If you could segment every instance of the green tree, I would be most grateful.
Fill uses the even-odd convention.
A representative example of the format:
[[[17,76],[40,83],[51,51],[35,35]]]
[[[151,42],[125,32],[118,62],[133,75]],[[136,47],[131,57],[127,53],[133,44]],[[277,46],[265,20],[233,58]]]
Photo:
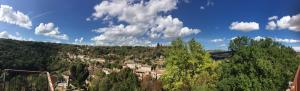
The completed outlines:
[[[126,69],[123,69],[119,72],[118,73],[114,72],[105,76],[97,81],[95,83],[93,80],[92,85],[89,89],[89,91],[138,91],[140,89],[139,80],[138,82],[138,77],[134,74],[132,70],[128,68],[124,68]]]
[[[101,82],[104,78],[106,74],[104,72],[100,71],[96,72],[94,76],[93,77],[92,79],[91,77],[91,84],[90,82],[88,91],[104,91],[106,90],[101,90],[100,83],[101,85]]]
[[[288,81],[292,80],[295,72],[300,61],[298,57],[296,57],[296,52],[292,48],[288,47],[276,42],[269,38],[260,40],[255,40],[245,37],[238,37],[230,42],[229,49],[233,49],[233,56],[227,60],[221,65],[222,71],[220,78],[220,80],[217,84],[218,90],[229,91],[281,91],[286,89],[288,85]]]
[[[163,85],[164,89],[173,91],[182,90],[192,90],[200,88],[205,86],[208,88],[214,87],[213,83],[217,80],[217,76],[216,72],[218,63],[211,60],[209,54],[203,50],[202,46],[194,39],[190,40],[186,45],[180,38],[177,38],[176,40],[172,42],[172,46],[167,50],[166,57],[166,68],[165,72],[161,78]]]
[[[235,38],[231,41],[230,40],[229,46],[229,50],[234,51],[239,50],[239,48],[243,48],[241,47],[250,45],[250,41],[251,41],[249,37],[242,36],[242,37],[239,36]]]
[[[83,87],[82,85],[85,84],[85,81],[89,75],[89,73],[87,65],[82,63],[77,63],[73,65],[70,70],[71,72],[70,78],[72,79],[74,85],[75,84],[76,86]]]

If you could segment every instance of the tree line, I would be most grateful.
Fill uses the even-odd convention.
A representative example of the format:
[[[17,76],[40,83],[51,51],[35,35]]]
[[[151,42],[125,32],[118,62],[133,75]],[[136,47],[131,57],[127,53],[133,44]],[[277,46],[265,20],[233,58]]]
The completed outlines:
[[[163,87],[165,90],[176,91],[242,91],[281,91],[287,89],[289,81],[293,80],[297,67],[300,63],[300,59],[296,52],[292,48],[276,42],[269,38],[258,40],[254,40],[248,37],[242,36],[230,41],[229,48],[232,56],[227,59],[220,61],[215,61],[211,60],[210,55],[202,48],[201,44],[197,42],[193,39],[185,43],[179,38],[172,42],[170,49],[168,49],[166,57],[166,71],[161,79],[163,83]]]
[[[186,42],[179,38],[171,42],[171,46],[147,47],[92,47],[68,45],[44,43],[38,42],[23,42],[7,40],[0,40],[0,69],[10,68],[15,69],[40,70],[46,70],[58,74],[65,71],[70,71],[71,83],[86,90],[93,91],[151,91],[148,89],[154,89],[158,91],[166,90],[167,91],[281,91],[286,89],[289,81],[293,80],[294,75],[297,68],[300,63],[300,56],[290,47],[274,41],[269,38],[258,40],[254,40],[248,37],[242,36],[243,37],[238,37],[230,41],[228,49],[231,57],[221,60],[213,60],[210,53],[204,49],[202,45],[194,39],[192,39]],[[133,57],[132,59],[140,58],[140,60],[146,60],[144,57],[155,59],[161,56],[165,56],[165,62],[164,66],[165,71],[160,79],[152,79],[150,76],[140,81],[131,69],[122,69],[119,73],[104,74],[102,71],[95,74],[90,74],[88,68],[90,65],[79,61],[69,62],[59,57],[58,53],[62,51],[83,54],[88,54],[95,57],[103,57],[107,60],[119,60],[121,64],[122,59],[131,54],[140,55],[137,57]],[[105,62],[104,67],[118,67],[117,65],[109,65],[109,62]],[[90,85],[85,84],[85,80],[90,80]],[[116,54],[119,56],[106,56],[110,54]],[[84,51],[77,50],[78,48],[85,49]],[[96,76],[91,81],[91,75]],[[145,62],[151,65],[151,61],[149,62]]]

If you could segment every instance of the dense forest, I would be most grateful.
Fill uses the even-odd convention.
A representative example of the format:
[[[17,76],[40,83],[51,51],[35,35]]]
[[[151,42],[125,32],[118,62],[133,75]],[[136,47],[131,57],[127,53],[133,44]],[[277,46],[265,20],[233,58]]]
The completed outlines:
[[[75,45],[48,43],[42,42],[18,41],[6,39],[0,39],[0,69],[20,69],[31,70],[48,71],[53,75],[61,79],[62,74],[70,76],[70,83],[77,89],[93,91],[281,91],[288,88],[288,82],[293,80],[297,68],[300,63],[300,56],[292,48],[276,42],[269,38],[258,40],[254,40],[247,37],[238,37],[229,43],[229,52],[219,52],[213,53],[204,49],[200,43],[193,39],[186,42],[179,38],[173,41],[170,46],[163,46],[159,44],[155,47],[123,46],[117,46],[113,47],[107,46],[97,46]],[[133,60],[138,63],[150,65],[154,68],[157,66],[156,61],[163,58],[164,63],[161,67],[165,70],[160,78],[156,79],[149,76],[143,76],[142,80],[139,79],[134,70],[127,68],[122,68],[122,64],[128,60]],[[97,68],[121,69],[120,71],[107,74]],[[96,58],[103,58],[105,61],[101,63],[92,61],[91,60]],[[87,59],[72,57],[74,56],[82,55]],[[14,80],[20,76],[10,77],[10,80]]]
[[[166,71],[162,78],[163,84],[164,89],[174,91],[191,91],[189,90],[198,91],[209,91],[213,90],[228,91],[280,91],[284,90],[288,88],[288,82],[292,80],[295,74],[297,68],[300,63],[299,57],[297,57],[297,53],[290,47],[285,46],[269,38],[258,40],[254,40],[247,37],[239,37],[230,41],[229,48],[231,52],[231,57],[228,58],[221,61],[214,61],[209,57],[210,55],[202,48],[201,44],[192,39],[190,42],[185,43],[180,39],[173,41],[171,47],[167,52],[166,57]]]
[[[0,69],[23,69],[32,70],[47,71],[51,71],[49,72],[55,71],[71,66],[70,64],[78,62],[77,58],[72,59],[68,54],[89,56],[87,57],[92,58],[102,58],[106,60],[115,61],[124,61],[125,57],[128,59],[145,60],[151,60],[159,57],[163,54],[162,50],[155,47],[127,46],[116,46],[112,47],[108,46],[91,46],[77,45],[61,44],[42,42],[20,41],[13,40],[7,39],[0,39],[0,65],[1,63]],[[85,59],[81,61],[86,61]]]
[[[62,80],[62,74],[70,76],[71,80],[71,83],[77,87],[87,89],[85,82],[91,75],[97,74],[99,73],[88,74],[92,71],[87,68],[94,66],[97,68],[111,68],[109,69],[118,68],[122,68],[123,63],[127,60],[133,60],[138,63],[146,64],[150,65],[154,63],[155,60],[163,56],[163,48],[153,47],[129,46],[113,46],[115,47],[107,46],[96,46],[76,45],[62,44],[42,42],[21,41],[6,39],[0,39],[0,74],[5,69],[33,70],[36,71],[48,71],[54,76]],[[105,62],[103,63],[96,62],[100,60],[105,60]],[[6,79],[11,80],[10,78]]]

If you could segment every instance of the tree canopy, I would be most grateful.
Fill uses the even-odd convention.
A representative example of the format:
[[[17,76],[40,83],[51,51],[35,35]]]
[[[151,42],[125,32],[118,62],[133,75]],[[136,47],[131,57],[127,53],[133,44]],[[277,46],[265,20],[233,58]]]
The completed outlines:
[[[215,60],[211,59],[211,55],[205,50],[201,44],[194,39],[185,42],[179,38],[171,42],[171,46],[161,46],[159,43],[157,47],[142,47],[118,46],[114,47],[96,46],[82,46],[59,44],[36,42],[32,42],[16,41],[4,39],[0,39],[0,69],[14,69],[37,70],[48,71],[52,73],[62,74],[62,72],[70,72],[71,84],[81,88],[87,89],[91,91],[131,91],[148,90],[152,87],[156,90],[179,91],[209,91],[213,90],[222,91],[281,91],[286,89],[289,81],[293,80],[294,75],[297,68],[300,63],[300,56],[292,48],[276,42],[269,38],[255,40],[248,37],[238,37],[230,41],[228,49],[228,52],[220,52],[231,56],[227,56],[224,60]],[[149,76],[139,82],[137,75],[129,68],[123,69],[121,65],[124,60],[133,60],[145,64],[151,65],[153,69],[157,68],[155,62],[159,58],[164,57],[165,64],[161,68],[166,70],[159,79],[154,79]],[[92,67],[100,67],[96,69],[98,70],[105,67],[111,69],[118,68],[122,70],[119,72],[112,72],[111,74],[99,73],[89,70],[88,67],[94,65],[87,60],[75,59],[71,59],[68,54],[83,55],[93,58],[104,58],[105,62]],[[22,83],[22,79],[17,75],[11,77],[13,81]],[[36,83],[43,78],[38,78],[35,80],[29,80],[28,82]]]
[[[184,43],[180,38],[178,38],[174,41],[173,41],[171,46],[166,52],[166,70],[161,79],[163,83],[163,87],[168,90],[174,91],[181,90],[188,90],[186,91],[197,89],[204,87],[208,88],[213,87],[214,87],[213,83],[217,80],[218,74],[217,76],[216,71],[218,64],[218,63],[211,60],[210,55],[206,52],[204,50],[200,44],[194,39],[190,40],[188,43]]]
[[[89,89],[89,91],[138,91],[140,89],[140,85],[138,79],[138,77],[134,74],[132,70],[128,68],[126,68],[117,73],[115,72],[112,73],[104,76],[97,80],[98,81],[93,81],[92,85]]]
[[[233,51],[233,56],[227,60],[221,65],[222,71],[219,82],[217,84],[218,90],[231,91],[281,91],[286,89],[289,81],[293,78],[298,64],[299,66],[300,60],[296,55],[296,53],[292,48],[288,47],[276,42],[269,38],[258,40],[254,40],[247,37],[238,37],[230,42],[229,49]]]
[[[74,64],[72,67],[71,65],[70,72],[71,73],[70,78],[72,79],[73,83],[74,84],[78,86],[79,87],[83,87],[83,86],[85,83],[85,81],[89,75],[88,66],[85,64],[81,63],[78,63]]]

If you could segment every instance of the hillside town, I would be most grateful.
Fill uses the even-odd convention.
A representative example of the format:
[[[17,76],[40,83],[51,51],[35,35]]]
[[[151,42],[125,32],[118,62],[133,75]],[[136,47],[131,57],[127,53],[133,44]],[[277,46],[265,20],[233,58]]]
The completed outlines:
[[[88,63],[89,65],[88,69],[90,74],[89,78],[92,79],[96,76],[94,75],[99,72],[102,72],[108,75],[114,72],[116,73],[120,72],[120,70],[127,68],[131,69],[138,77],[139,80],[144,80],[142,79],[146,76],[150,76],[153,79],[159,79],[163,73],[164,71],[164,65],[165,59],[162,55],[150,61],[151,63],[151,65],[150,65],[146,63],[141,63],[146,61],[144,59],[140,59],[136,58],[132,59],[128,58],[131,56],[126,56],[124,59],[123,63],[119,63],[120,67],[115,67],[111,68],[102,66],[107,62],[109,63],[107,64],[114,64],[116,60],[105,60],[104,58],[100,58],[90,57],[90,55],[78,54],[66,53],[67,56],[66,57],[67,61],[70,61],[79,60],[83,62]],[[69,83],[70,79],[69,74],[70,76],[70,72],[64,72],[63,76],[63,80],[57,81],[56,81],[55,85],[56,83],[55,89],[59,91],[64,91],[68,89],[68,87],[75,88],[77,88],[76,87]],[[89,49],[76,48],[78,49],[75,49],[79,51],[79,53],[83,53],[84,50],[88,50]],[[112,54],[108,54],[108,56],[117,56],[119,55]],[[87,84],[91,83],[90,82],[88,79],[84,82]],[[62,53],[61,53],[60,55],[66,55]],[[54,76],[53,79],[56,79]]]

